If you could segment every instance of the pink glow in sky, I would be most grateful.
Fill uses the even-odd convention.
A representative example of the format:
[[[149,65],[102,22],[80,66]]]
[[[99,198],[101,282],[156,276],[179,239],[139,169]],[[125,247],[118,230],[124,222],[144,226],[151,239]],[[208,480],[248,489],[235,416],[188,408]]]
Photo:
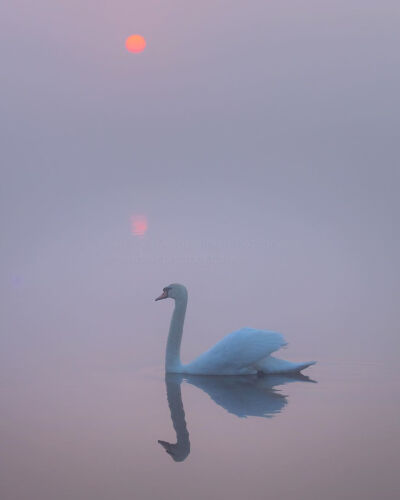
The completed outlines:
[[[131,218],[131,230],[133,235],[136,236],[143,236],[146,232],[148,228],[148,221],[146,216],[144,215],[132,215]]]

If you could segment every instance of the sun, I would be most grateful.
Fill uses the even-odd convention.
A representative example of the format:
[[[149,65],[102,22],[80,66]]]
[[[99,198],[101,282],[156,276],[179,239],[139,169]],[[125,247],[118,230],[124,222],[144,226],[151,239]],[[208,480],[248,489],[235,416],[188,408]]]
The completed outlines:
[[[132,35],[131,35],[126,39],[125,44],[127,50],[133,53],[139,53],[143,51],[145,49],[146,45],[146,41],[144,37],[138,34],[134,34]]]

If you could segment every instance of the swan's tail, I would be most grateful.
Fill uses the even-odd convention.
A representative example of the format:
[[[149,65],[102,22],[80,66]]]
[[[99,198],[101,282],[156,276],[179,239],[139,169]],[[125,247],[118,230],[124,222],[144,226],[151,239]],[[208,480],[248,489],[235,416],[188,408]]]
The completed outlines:
[[[271,356],[269,356],[259,361],[255,364],[255,368],[259,371],[266,374],[285,373],[298,373],[310,366],[315,365],[316,361],[305,362],[301,363],[295,363],[284,360],[277,359]]]

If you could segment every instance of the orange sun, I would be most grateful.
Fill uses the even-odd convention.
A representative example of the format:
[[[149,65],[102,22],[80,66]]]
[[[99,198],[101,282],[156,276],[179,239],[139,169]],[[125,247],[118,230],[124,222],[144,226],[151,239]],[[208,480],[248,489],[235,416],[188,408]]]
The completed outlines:
[[[125,44],[127,50],[134,53],[138,53],[142,52],[145,49],[146,45],[146,41],[143,36],[142,36],[138,34],[133,34],[126,39]]]

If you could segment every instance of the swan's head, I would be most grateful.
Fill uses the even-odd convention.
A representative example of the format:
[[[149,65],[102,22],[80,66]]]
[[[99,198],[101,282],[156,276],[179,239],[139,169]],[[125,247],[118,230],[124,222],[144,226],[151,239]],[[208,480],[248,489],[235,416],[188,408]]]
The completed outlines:
[[[171,298],[175,300],[183,299],[187,299],[187,290],[185,286],[177,283],[174,283],[164,287],[163,292],[160,296],[155,299],[156,301],[168,298]]]

